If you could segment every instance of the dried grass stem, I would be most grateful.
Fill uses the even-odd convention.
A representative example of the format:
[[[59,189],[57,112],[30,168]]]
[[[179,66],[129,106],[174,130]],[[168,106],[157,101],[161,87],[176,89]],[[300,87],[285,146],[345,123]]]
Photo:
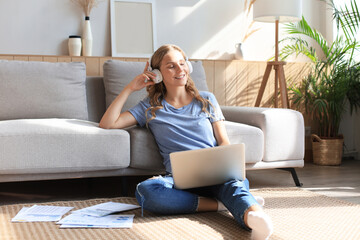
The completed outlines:
[[[83,9],[85,16],[90,16],[90,13],[93,8],[97,6],[99,1],[97,0],[70,0],[73,2],[78,5]]]

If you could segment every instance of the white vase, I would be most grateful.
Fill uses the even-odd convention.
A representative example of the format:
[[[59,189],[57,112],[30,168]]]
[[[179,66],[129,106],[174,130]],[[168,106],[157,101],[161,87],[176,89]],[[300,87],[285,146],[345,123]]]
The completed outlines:
[[[83,28],[82,40],[83,52],[83,56],[92,56],[92,43],[93,41],[91,28],[89,15],[85,17],[85,22]]]
[[[239,60],[243,60],[244,56],[243,58],[242,44],[241,43],[237,43],[235,46],[235,58]]]
[[[69,55],[72,56],[80,56],[81,54],[81,49],[82,45],[81,40],[81,36],[74,35],[70,35],[68,41],[68,45]]]

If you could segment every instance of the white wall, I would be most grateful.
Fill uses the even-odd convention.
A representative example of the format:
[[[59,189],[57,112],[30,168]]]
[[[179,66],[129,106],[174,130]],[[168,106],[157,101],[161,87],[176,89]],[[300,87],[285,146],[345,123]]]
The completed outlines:
[[[173,43],[181,46],[191,58],[203,59],[207,58],[216,59],[232,59],[236,43],[240,42],[252,21],[252,12],[248,15],[244,6],[245,0],[178,0],[174,1],[168,0],[156,0],[156,23],[158,46],[167,43]],[[84,16],[82,10],[70,0],[0,0],[0,30],[2,34],[0,41],[0,54],[32,54],[55,55],[68,55],[67,42],[68,36],[74,34],[81,35],[81,26]],[[111,56],[110,11],[110,0],[104,0],[90,13],[94,43],[93,56]],[[274,55],[275,27],[273,23],[255,23],[252,27],[261,29],[246,40],[243,46],[246,60],[255,60],[264,61]],[[327,30],[323,4],[318,0],[303,0],[303,14],[312,24],[325,34]]]
[[[354,119],[354,133],[355,131],[354,138],[354,143],[355,147],[354,148],[357,153],[357,159],[360,160],[360,153],[359,155],[360,149],[360,111],[356,113]]]
[[[355,157],[360,157],[359,155],[360,147],[360,112],[355,112],[355,110],[351,116],[350,112],[350,108],[346,113],[345,113],[341,122],[339,131],[344,135],[344,142],[345,146],[344,150],[344,154]]]
[[[1,34],[0,43],[0,54],[29,54],[52,55],[68,55],[67,44],[68,35],[81,35],[81,24],[84,19],[84,15],[79,7],[69,0],[0,0],[0,30]],[[98,5],[91,13],[91,21],[94,38],[94,44],[93,55],[102,56],[110,56],[110,12],[108,0],[106,0]]]

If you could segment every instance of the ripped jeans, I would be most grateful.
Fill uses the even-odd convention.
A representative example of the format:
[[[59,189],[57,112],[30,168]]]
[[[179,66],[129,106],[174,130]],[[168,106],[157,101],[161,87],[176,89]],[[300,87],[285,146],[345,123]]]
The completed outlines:
[[[147,210],[154,213],[170,215],[171,214],[180,214],[195,213],[197,209],[199,196],[213,198],[215,198],[223,203],[225,207],[229,210],[239,224],[244,228],[248,230],[250,229],[244,224],[244,215],[248,208],[254,205],[258,205],[258,203],[249,191],[249,183],[247,179],[243,181],[237,180],[232,180],[223,184],[206,187],[194,188],[193,189],[181,190],[175,188],[173,179],[171,176],[159,177],[148,179],[138,184],[135,193],[137,200],[143,209]]]

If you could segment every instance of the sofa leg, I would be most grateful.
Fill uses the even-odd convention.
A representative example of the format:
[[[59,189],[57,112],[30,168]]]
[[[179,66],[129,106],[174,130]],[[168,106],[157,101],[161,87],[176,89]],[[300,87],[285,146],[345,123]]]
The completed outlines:
[[[128,184],[129,184],[128,177],[126,176],[122,176],[120,177],[121,185],[121,196],[128,196],[128,189],[129,191]]]
[[[300,183],[299,179],[295,170],[295,168],[280,168],[278,169],[288,171],[290,172],[292,176],[296,186],[298,187],[302,187],[303,185],[303,183]]]

